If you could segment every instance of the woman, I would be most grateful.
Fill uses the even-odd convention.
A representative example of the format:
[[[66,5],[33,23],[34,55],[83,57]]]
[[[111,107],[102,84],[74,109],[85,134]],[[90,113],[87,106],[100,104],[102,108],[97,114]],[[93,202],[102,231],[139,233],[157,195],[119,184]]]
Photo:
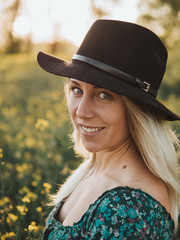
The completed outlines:
[[[69,111],[74,127],[73,137],[75,144],[75,149],[83,155],[85,160],[60,189],[53,201],[56,206],[49,216],[47,223],[44,239],[164,239],[173,239],[174,230],[177,226],[178,212],[178,200],[180,192],[177,171],[177,158],[174,146],[178,147],[178,140],[167,125],[165,120],[180,120],[180,117],[169,110],[156,99],[157,93],[165,71],[167,58],[167,51],[160,39],[151,31],[141,26],[125,22],[109,20],[97,20],[90,29],[77,52],[73,57],[72,62],[62,60],[41,52],[38,55],[38,62],[43,69],[54,74],[70,78],[66,90]]]

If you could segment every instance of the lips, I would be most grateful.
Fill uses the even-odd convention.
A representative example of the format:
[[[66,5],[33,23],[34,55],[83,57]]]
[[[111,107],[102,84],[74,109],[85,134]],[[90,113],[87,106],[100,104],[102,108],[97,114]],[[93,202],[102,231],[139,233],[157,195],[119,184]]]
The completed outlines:
[[[102,130],[103,129],[105,128],[103,127],[89,127],[81,125],[81,129],[85,132],[90,133],[96,133]]]

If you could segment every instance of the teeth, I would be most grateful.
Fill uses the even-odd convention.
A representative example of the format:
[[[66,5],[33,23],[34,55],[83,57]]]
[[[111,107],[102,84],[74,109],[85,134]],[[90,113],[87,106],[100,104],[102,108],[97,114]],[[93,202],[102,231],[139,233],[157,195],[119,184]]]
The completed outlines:
[[[99,127],[95,128],[87,128],[83,126],[82,125],[82,129],[87,132],[90,133],[97,132],[101,130],[103,128],[97,128]]]

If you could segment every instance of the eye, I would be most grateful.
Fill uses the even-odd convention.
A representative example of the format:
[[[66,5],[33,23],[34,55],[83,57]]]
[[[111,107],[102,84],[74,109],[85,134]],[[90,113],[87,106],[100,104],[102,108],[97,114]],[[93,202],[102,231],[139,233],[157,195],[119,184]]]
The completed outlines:
[[[83,93],[82,89],[81,89],[77,87],[70,87],[70,91],[75,95],[79,95],[83,94]]]
[[[104,91],[100,93],[99,96],[101,99],[106,100],[111,100],[113,98],[112,95],[105,91]]]

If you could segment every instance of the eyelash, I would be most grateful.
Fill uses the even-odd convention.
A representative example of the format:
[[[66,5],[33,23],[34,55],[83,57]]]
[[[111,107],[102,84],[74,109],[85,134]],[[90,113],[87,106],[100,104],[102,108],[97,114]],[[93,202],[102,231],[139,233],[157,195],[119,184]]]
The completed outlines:
[[[83,91],[79,88],[74,86],[70,86],[69,90],[70,88],[70,92],[73,92],[73,94],[78,95],[82,93]],[[81,91],[81,93],[77,93],[75,92],[76,88],[78,91]]]
[[[111,100],[113,98],[112,95],[105,91],[103,91],[99,93],[99,97],[101,94],[105,94],[107,96],[102,98],[100,97],[102,100]]]

